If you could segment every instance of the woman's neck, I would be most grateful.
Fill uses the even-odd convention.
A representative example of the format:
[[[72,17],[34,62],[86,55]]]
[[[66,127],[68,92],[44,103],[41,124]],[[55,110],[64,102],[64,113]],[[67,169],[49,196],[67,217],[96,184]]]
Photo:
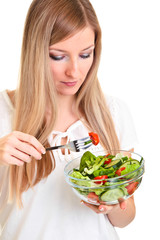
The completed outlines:
[[[70,112],[70,113],[75,111],[75,96],[70,96],[58,95],[57,101],[58,105],[58,112],[66,112],[66,111]]]
[[[69,127],[79,119],[75,111],[75,96],[58,96],[58,100],[57,98],[58,104],[58,114],[56,122],[54,128],[54,130],[65,132]]]

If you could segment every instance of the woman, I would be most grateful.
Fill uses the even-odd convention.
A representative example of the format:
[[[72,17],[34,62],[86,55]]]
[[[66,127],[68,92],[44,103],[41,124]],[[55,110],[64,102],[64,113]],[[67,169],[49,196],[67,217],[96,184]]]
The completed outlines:
[[[76,157],[76,153],[58,150],[51,153],[45,151],[46,147],[65,143],[69,141],[87,136],[89,131],[94,131],[98,133],[101,144],[90,148],[90,151],[104,148],[111,149],[128,148],[128,150],[134,147],[135,136],[130,116],[122,102],[110,97],[104,97],[97,78],[97,74],[101,50],[101,31],[93,8],[88,0],[34,0],[29,9],[25,24],[21,60],[19,83],[16,91],[5,91],[0,94],[0,100],[1,108],[0,112],[2,127],[0,131],[0,159],[1,195],[0,200],[1,211],[0,215],[1,225],[1,239],[33,239],[37,240],[64,239],[108,239],[119,239],[113,226],[124,227],[132,221],[135,215],[134,199],[130,198],[121,204],[110,206],[102,205],[98,207],[84,202],[83,207],[64,180],[63,171],[66,162]]]

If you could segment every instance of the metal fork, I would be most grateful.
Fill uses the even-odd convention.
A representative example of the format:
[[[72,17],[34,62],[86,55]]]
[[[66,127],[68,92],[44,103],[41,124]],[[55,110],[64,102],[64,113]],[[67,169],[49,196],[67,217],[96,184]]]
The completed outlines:
[[[46,151],[54,150],[58,149],[65,148],[69,149],[70,151],[79,152],[82,150],[86,149],[92,145],[92,143],[90,137],[87,137],[77,140],[72,141],[65,145],[61,145],[52,147],[46,148]]]

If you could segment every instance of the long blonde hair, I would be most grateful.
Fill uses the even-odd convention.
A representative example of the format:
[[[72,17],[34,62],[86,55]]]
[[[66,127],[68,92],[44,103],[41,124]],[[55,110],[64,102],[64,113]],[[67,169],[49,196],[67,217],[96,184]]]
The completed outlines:
[[[16,92],[16,101],[14,121],[14,129],[34,136],[45,146],[49,145],[47,139],[54,126],[57,114],[57,110],[56,93],[49,66],[49,46],[73,35],[73,34],[89,25],[95,31],[95,48],[93,64],[88,74],[84,83],[77,93],[77,100],[76,105],[77,109],[77,113],[80,113],[79,118],[83,117],[88,128],[98,133],[101,142],[104,147],[108,149],[119,149],[119,142],[115,130],[113,122],[97,78],[97,74],[101,51],[101,30],[95,13],[91,3],[87,0],[34,0],[29,9],[26,19],[23,38],[19,82]],[[52,172],[55,167],[55,163],[51,155],[48,152],[41,161],[32,160],[31,163],[25,163],[22,167],[14,166],[10,166],[10,190],[9,198],[11,201],[15,195],[19,206],[22,206],[21,196],[23,192],[37,184],[41,179],[45,178]],[[50,120],[46,122],[46,105],[49,106]]]

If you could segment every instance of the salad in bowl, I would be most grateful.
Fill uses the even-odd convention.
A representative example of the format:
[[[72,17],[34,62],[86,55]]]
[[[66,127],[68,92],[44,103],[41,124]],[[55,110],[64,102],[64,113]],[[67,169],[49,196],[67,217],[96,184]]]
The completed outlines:
[[[119,150],[111,150],[109,151],[101,151],[93,152],[87,151],[77,158],[73,160],[66,165],[64,170],[65,176],[66,181],[72,188],[75,194],[81,199],[87,202],[95,205],[106,204],[113,205],[111,204],[116,204],[132,196],[141,183],[144,172],[144,161],[143,157],[136,153],[127,151]]]

